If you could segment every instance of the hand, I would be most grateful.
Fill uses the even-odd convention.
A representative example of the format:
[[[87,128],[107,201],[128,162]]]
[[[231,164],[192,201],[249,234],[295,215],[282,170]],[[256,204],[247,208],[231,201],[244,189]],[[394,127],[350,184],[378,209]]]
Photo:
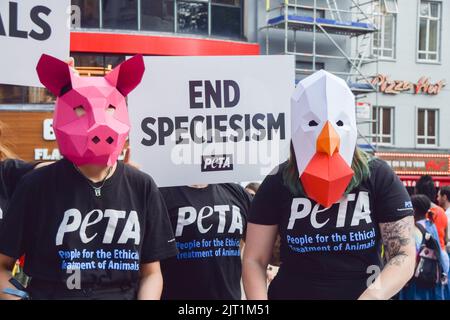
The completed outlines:
[[[68,57],[70,58],[65,61],[69,66],[72,70],[74,72],[79,75],[79,72],[76,70],[75,65],[75,61],[73,57]]]
[[[441,278],[440,280],[442,285],[447,285],[448,283],[448,275],[444,273],[441,274]]]
[[[267,279],[267,283],[270,284],[270,282],[274,279],[278,272],[279,268],[279,267],[274,266],[270,265],[268,265],[266,273]]]

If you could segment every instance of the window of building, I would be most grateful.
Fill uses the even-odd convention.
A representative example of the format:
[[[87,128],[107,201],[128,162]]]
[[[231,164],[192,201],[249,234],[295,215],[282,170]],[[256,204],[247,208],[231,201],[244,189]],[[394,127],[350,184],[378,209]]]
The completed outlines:
[[[382,2],[384,6],[386,12],[392,14],[397,14],[398,12],[398,5],[397,0],[383,0]]]
[[[378,107],[374,106],[372,112],[372,118],[373,122],[372,129],[372,137],[373,142],[377,144],[392,145],[394,141],[393,142],[394,122],[394,107]]]
[[[137,0],[102,0],[102,12],[103,22],[102,27],[108,29],[115,29],[138,30],[138,11]]]
[[[177,1],[177,20],[178,26],[177,31],[181,33],[200,34],[208,34],[208,1],[186,1]]]
[[[211,7],[211,34],[219,36],[239,38],[241,35],[242,15],[241,5],[239,0],[230,0],[226,1],[222,0],[213,0]]]
[[[56,99],[47,89],[43,88],[19,86],[7,85],[0,85],[0,104],[18,105],[25,104],[53,104]],[[71,54],[75,61],[75,66],[80,75],[85,76],[103,76],[126,59],[124,55],[113,55],[91,54],[75,53],[77,54]]]
[[[374,55],[384,58],[395,59],[396,28],[397,16],[396,1],[394,5],[389,1],[382,1],[376,2],[374,12],[375,18],[375,22],[378,28],[378,32],[374,33],[373,38],[372,46],[373,50],[372,51]]]
[[[100,28],[100,0],[72,0],[72,5],[80,8],[79,26],[83,28]]]
[[[51,104],[55,102],[55,98],[48,90],[44,88],[30,87],[10,85],[0,85],[0,104],[11,104],[15,105],[22,104]]]
[[[125,61],[125,56],[121,55],[113,55],[91,54],[82,54],[74,54],[72,55],[75,61],[75,65],[78,72],[83,76],[103,76],[107,74],[111,70],[124,61]]]
[[[301,72],[302,71],[307,72],[305,71],[313,70],[312,65],[313,67],[313,63],[310,61],[296,61],[296,69]],[[322,62],[316,62],[315,65],[315,71],[325,69],[325,64]]]
[[[91,28],[119,29],[126,30],[139,30],[165,32],[175,32],[191,34],[208,35],[230,38],[242,39],[243,21],[243,0],[72,0],[72,5],[77,6],[80,10],[74,10],[73,14],[79,11],[81,19],[73,18],[72,27]]]
[[[175,25],[174,22],[174,0],[141,0],[141,10],[140,14],[141,18],[141,30],[159,31],[166,32],[174,32]]]
[[[440,42],[441,20],[441,2],[429,1],[420,1],[419,18],[419,29],[418,52],[418,60],[426,62],[440,62]]]
[[[418,109],[417,118],[417,145],[428,146],[437,146],[438,140],[438,134],[437,136],[438,128],[438,110],[432,109]]]

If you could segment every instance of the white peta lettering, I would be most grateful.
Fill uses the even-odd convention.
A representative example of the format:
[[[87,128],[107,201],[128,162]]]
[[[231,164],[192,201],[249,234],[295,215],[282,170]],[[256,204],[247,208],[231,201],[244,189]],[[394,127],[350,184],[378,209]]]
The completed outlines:
[[[130,212],[127,218],[126,217],[126,212],[112,209],[106,209],[104,213],[101,210],[97,209],[90,211],[83,219],[81,212],[76,209],[69,209],[64,214],[63,220],[61,222],[56,237],[56,246],[62,245],[65,234],[78,231],[81,241],[85,244],[94,240],[98,235],[98,233],[89,233],[92,236],[88,236],[87,230],[93,230],[98,231],[95,227],[95,225],[104,219],[108,219],[108,223],[103,235],[102,244],[111,244],[113,240],[119,219],[123,219],[127,219],[121,234],[117,242],[119,244],[124,244],[133,239],[135,245],[139,245],[140,241],[140,225],[137,212],[133,211]]]
[[[216,205],[212,207],[208,206],[202,207],[197,213],[196,209],[192,207],[185,207],[179,208],[177,224],[175,235],[177,237],[181,236],[185,227],[192,224],[196,223],[198,231],[203,234],[208,232],[213,227],[214,223],[209,219],[209,224],[205,221],[215,213],[218,213],[217,226],[217,233],[224,233],[227,219],[230,215],[226,213],[230,211],[230,205]],[[239,207],[232,205],[231,212],[231,223],[227,233],[235,233],[238,229],[241,235],[243,232],[243,224],[241,212]]]
[[[319,210],[320,205],[316,204],[312,209],[312,204],[310,200],[306,198],[294,198],[291,205],[291,212],[287,229],[289,230],[293,229],[297,220],[305,218],[310,215],[310,224],[316,229],[320,229],[328,223],[330,219],[320,222],[318,221],[317,216],[322,212],[329,210],[325,208],[326,209]],[[368,192],[360,191],[358,196],[350,225],[353,226],[358,226],[363,219],[368,224],[372,222],[370,214],[370,204]],[[356,194],[347,194],[340,199],[336,223],[336,227],[340,228],[344,227],[347,213],[347,207],[349,202],[355,201],[356,197]]]

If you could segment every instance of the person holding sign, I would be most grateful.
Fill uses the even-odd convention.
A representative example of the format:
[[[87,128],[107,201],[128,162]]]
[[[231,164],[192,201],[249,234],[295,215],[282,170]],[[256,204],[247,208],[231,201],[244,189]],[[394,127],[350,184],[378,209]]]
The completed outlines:
[[[290,158],[265,178],[253,201],[249,219],[243,263],[243,280],[247,299],[389,299],[397,293],[413,275],[415,263],[415,247],[412,232],[414,225],[412,204],[404,186],[386,163],[378,159],[371,159],[356,147],[357,133],[354,96],[344,81],[325,71],[320,71],[300,81],[291,99],[292,135]],[[278,230],[281,236],[281,264],[279,272],[266,290],[266,270]],[[383,242],[387,259],[386,265],[381,268],[380,247]]]
[[[245,233],[251,197],[242,187],[236,184],[229,183],[225,184],[215,184],[160,188],[168,208],[170,218],[175,231],[176,242],[180,253],[175,257],[162,261],[161,266],[164,278],[164,286],[162,298],[169,300],[217,299],[226,300],[241,300],[241,245]]]
[[[10,271],[16,258],[26,254],[25,272],[32,278],[27,290],[32,299],[159,299],[162,288],[162,279],[159,260],[175,255],[177,251],[164,201],[151,177],[117,160],[123,148],[130,128],[125,97],[139,84],[145,69],[142,56],[136,56],[124,62],[104,77],[93,78],[77,76],[66,63],[44,54],[39,61],[37,69],[40,80],[58,98],[55,106],[54,127],[58,144],[64,159],[27,175],[18,186],[6,215],[0,237],[0,298],[16,298],[11,294]]]

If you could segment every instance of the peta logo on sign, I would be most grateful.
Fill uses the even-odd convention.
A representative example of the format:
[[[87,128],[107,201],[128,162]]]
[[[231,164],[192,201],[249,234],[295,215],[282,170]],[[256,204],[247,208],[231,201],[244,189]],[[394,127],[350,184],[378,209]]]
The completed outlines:
[[[202,172],[217,171],[229,171],[233,170],[233,168],[232,155],[212,155],[210,156],[202,156],[201,170]]]

